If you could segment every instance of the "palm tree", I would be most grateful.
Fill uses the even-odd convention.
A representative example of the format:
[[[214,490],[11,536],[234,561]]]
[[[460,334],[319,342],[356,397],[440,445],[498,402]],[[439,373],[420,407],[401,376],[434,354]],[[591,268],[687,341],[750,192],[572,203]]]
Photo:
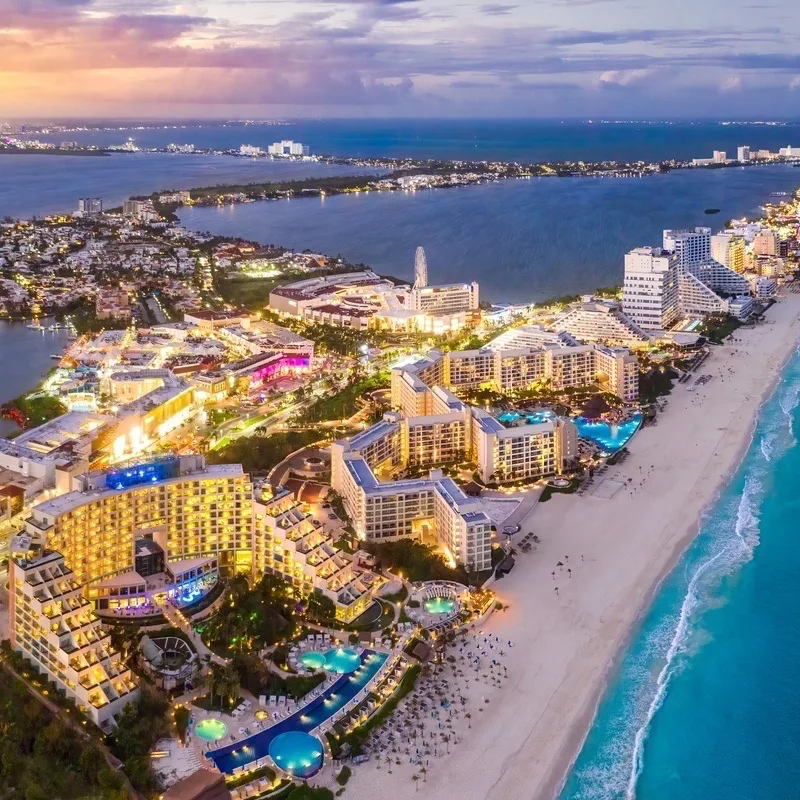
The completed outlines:
[[[414,781],[415,789],[415,793],[416,791],[417,793],[418,789],[419,776],[415,774],[415,775],[412,776],[412,780]]]
[[[470,713],[466,713],[465,716],[468,721],[468,728],[471,729],[471,720],[472,716]]]

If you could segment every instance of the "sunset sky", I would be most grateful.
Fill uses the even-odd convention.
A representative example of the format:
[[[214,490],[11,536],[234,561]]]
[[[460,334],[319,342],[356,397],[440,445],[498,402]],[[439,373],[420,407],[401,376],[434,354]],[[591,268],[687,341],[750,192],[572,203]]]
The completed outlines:
[[[171,3],[155,0],[0,0],[0,113],[3,117],[182,116],[586,116],[678,117],[697,116],[776,118],[800,116],[800,3],[783,0],[563,0],[358,0],[212,0],[195,3]]]

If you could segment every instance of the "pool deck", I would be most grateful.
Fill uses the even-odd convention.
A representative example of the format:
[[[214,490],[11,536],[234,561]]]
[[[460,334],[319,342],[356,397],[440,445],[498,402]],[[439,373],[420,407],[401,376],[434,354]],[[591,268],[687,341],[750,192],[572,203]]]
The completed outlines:
[[[259,760],[269,755],[269,745],[278,735],[291,731],[298,731],[312,733],[346,707],[362,693],[368,693],[370,687],[381,672],[392,660],[390,654],[366,649],[361,654],[361,666],[372,672],[354,692],[345,691],[351,682],[359,682],[354,673],[343,674],[321,694],[286,719],[281,720],[268,728],[241,740],[209,752],[207,756],[221,772],[231,774],[238,768]],[[332,702],[328,702],[334,695],[343,695]],[[367,662],[375,656],[374,665]]]

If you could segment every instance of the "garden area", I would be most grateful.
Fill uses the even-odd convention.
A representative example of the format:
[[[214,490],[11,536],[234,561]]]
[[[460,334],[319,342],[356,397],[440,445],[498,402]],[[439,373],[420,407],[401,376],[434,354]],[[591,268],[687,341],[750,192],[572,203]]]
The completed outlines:
[[[432,546],[407,539],[388,542],[377,542],[367,541],[362,543],[363,549],[374,555],[382,567],[394,573],[402,573],[403,577],[414,582],[437,580],[445,580],[468,584],[469,580],[466,570],[460,566],[450,568],[440,553]]]
[[[285,458],[295,451],[324,439],[330,438],[332,434],[328,431],[312,429],[313,430],[280,432],[263,437],[255,436],[244,436],[218,449],[209,452],[207,457],[209,464],[241,463],[244,470],[250,474],[268,472]]]
[[[0,681],[0,778],[0,797],[33,800],[56,798],[67,800],[91,797],[101,797],[107,800],[125,800],[128,796],[122,777],[108,766],[102,753],[96,744],[79,736],[29,693],[22,682],[3,672]]]
[[[389,384],[389,374],[382,373],[377,375],[358,380],[337,393],[330,396],[319,399],[303,413],[297,422],[304,423],[313,423],[332,420],[347,419],[357,412],[361,407],[358,401],[376,390],[387,388]]]

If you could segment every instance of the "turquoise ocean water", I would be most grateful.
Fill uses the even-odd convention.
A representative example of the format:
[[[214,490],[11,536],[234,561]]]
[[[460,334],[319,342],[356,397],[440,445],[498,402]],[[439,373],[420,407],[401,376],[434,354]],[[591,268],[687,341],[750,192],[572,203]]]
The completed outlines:
[[[699,534],[661,588],[632,641],[600,706],[593,726],[563,790],[560,800],[777,800],[800,797],[800,759],[796,756],[800,737],[800,639],[797,619],[800,606],[800,443],[800,354],[798,350],[785,367],[774,391],[761,409],[751,444],[734,477],[708,511]]]

